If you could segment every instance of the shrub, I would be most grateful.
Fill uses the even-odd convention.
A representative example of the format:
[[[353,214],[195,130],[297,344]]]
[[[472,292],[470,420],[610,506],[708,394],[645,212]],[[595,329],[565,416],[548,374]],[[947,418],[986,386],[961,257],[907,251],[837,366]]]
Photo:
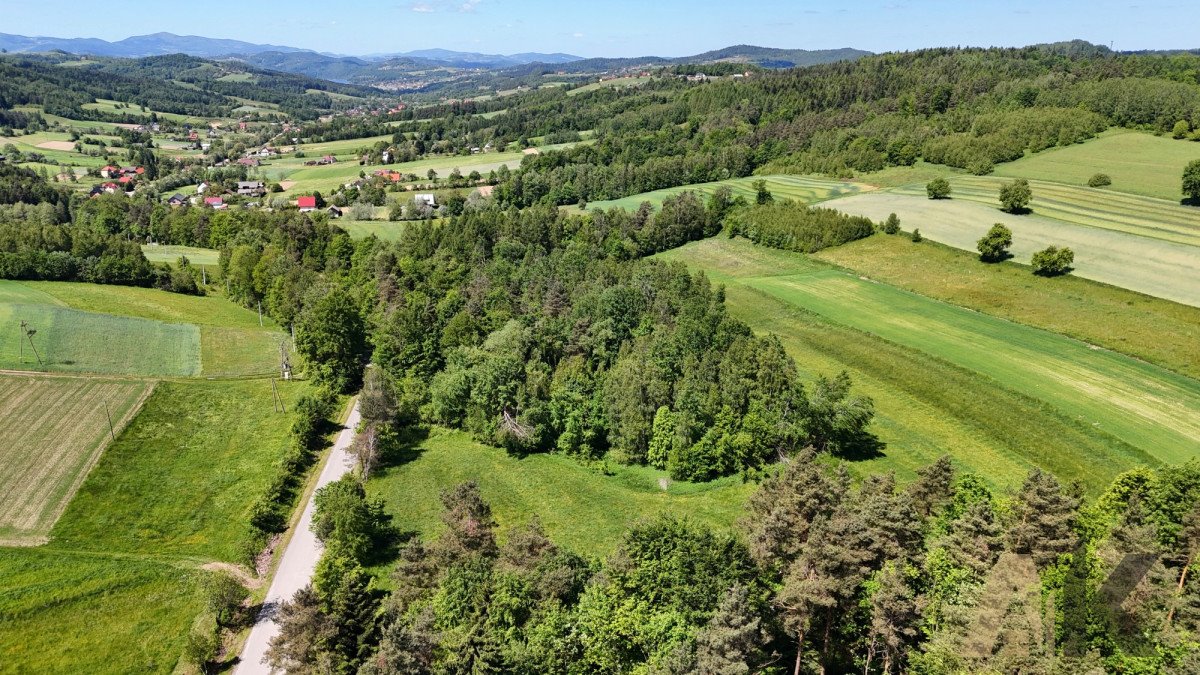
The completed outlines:
[[[948,180],[941,178],[936,178],[928,183],[926,187],[927,194],[929,199],[944,199],[949,198],[951,191],[951,186]]]
[[[911,235],[911,241],[915,243],[919,243],[919,242],[923,241],[923,237],[919,231],[919,228],[914,229]]]
[[[1037,252],[1033,256],[1031,262],[1032,270],[1035,275],[1050,277],[1064,275],[1071,271],[1074,258],[1073,250],[1065,247],[1061,248],[1050,246],[1045,249]]]
[[[875,223],[868,218],[848,215],[832,209],[807,207],[790,202],[772,204],[752,207],[730,215],[726,220],[732,231],[745,237],[758,244],[781,249],[809,253],[870,236],[875,231]]]
[[[882,231],[887,234],[896,234],[900,229],[900,221],[898,217],[895,213],[890,213],[888,217],[881,227]]]
[[[1111,185],[1113,180],[1106,174],[1100,173],[1096,173],[1089,179],[1088,184],[1089,187],[1097,188]]]
[[[1026,179],[1016,179],[1002,186],[999,193],[999,200],[1003,211],[1015,214],[1026,213],[1032,197],[1032,192]]]
[[[978,240],[977,245],[981,260],[985,262],[998,262],[1010,257],[1009,248],[1012,243],[1012,231],[1001,223],[996,223],[989,230],[984,237]]]

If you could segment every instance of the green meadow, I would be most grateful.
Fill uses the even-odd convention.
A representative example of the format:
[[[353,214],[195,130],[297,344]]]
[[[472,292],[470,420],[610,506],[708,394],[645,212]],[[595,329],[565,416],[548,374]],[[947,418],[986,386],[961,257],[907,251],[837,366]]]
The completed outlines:
[[[537,516],[552,540],[580,554],[602,556],[611,553],[630,524],[669,512],[721,529],[733,528],[754,485],[735,477],[706,484],[672,483],[663,471],[611,464],[607,476],[600,466],[588,466],[562,455],[536,454],[523,458],[513,457],[502,449],[481,445],[462,432],[434,428],[430,437],[387,461],[371,478],[367,492],[382,499],[400,530],[435,536],[441,532],[439,492],[471,479],[478,482],[483,498],[489,501],[502,533]]]
[[[833,372],[844,368],[852,373],[860,390],[876,399],[879,413],[878,434],[889,445],[875,464],[912,466],[904,456],[915,445],[926,462],[930,446],[953,455],[962,464],[1001,482],[1033,463],[1097,490],[1120,470],[1144,463],[1179,462],[1195,457],[1200,434],[1200,382],[1063,336],[961,308],[853,275],[796,254],[759,248],[741,240],[709,239],[670,252],[662,257],[683,261],[727,285],[731,311],[759,331],[778,333],[803,369]],[[953,433],[925,431],[923,417],[944,418]],[[904,438],[912,433],[924,437],[915,441]]]
[[[739,196],[753,202],[756,194],[753,183],[759,179],[766,180],[768,189],[776,199],[792,199],[808,204],[844,196],[856,194],[867,188],[861,184],[817,178],[786,175],[768,175],[747,177],[707,183],[695,184],[643,193],[613,200],[591,202],[586,205],[586,210],[620,208],[632,211],[638,209],[643,202],[648,202],[657,210],[666,198],[687,191],[696,192],[703,200],[721,187],[730,187],[735,197]]]
[[[996,195],[1002,179],[970,179],[977,188],[968,195],[961,180],[955,178],[953,199],[947,200],[930,200],[925,197],[923,185],[906,188],[904,193],[881,191],[852,196],[827,203],[829,207],[881,221],[893,212],[898,215],[905,230],[919,229],[927,238],[967,251],[975,251],[977,242],[994,223],[1002,223],[1013,231],[1012,253],[1016,262],[1028,263],[1033,253],[1050,245],[1067,246],[1075,252],[1073,274],[1141,293],[1200,307],[1200,277],[1194,273],[1200,266],[1200,247],[1098,225],[1095,220],[1082,223],[1056,219],[1038,195],[1046,184],[1034,184],[1033,214],[1013,215],[999,211]],[[1075,192],[1078,207],[1111,220],[1115,211],[1107,211],[1113,198],[1147,201],[1145,219],[1165,218],[1156,200],[1081,188],[1058,187]],[[1179,232],[1187,233],[1182,223],[1177,223]],[[1185,207],[1165,204],[1177,210]]]
[[[997,176],[1016,177],[1086,186],[1090,177],[1098,172],[1111,176],[1112,184],[1104,191],[1125,192],[1178,202],[1181,197],[1181,177],[1183,169],[1189,162],[1200,158],[1200,144],[1147,133],[1124,130],[1111,130],[1087,142],[1045,150],[1012,162],[998,165],[994,171]]]

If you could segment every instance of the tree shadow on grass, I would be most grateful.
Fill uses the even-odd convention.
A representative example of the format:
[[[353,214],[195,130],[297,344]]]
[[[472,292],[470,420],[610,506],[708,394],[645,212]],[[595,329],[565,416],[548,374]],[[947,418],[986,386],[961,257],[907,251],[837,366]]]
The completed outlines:
[[[882,458],[886,456],[884,451],[886,444],[875,435],[866,431],[862,431],[841,445],[836,456],[847,461],[856,462]]]
[[[381,439],[378,462],[374,471],[374,475],[384,475],[391,469],[402,466],[419,458],[425,449],[423,444],[429,438],[430,432],[428,427],[420,426],[403,427]]]

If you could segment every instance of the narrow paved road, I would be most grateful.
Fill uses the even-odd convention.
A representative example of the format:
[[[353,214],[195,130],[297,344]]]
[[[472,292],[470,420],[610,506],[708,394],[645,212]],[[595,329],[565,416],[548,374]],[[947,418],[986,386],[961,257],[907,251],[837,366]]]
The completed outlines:
[[[281,602],[289,599],[311,581],[322,547],[311,530],[313,503],[310,497],[290,541],[282,556],[262,609],[243,648],[241,658],[234,671],[234,675],[268,675],[273,671],[264,661],[270,640],[280,631],[274,616]],[[343,429],[337,437],[328,459],[318,479],[317,488],[337,480],[354,468],[354,460],[348,452],[360,417],[357,400]]]

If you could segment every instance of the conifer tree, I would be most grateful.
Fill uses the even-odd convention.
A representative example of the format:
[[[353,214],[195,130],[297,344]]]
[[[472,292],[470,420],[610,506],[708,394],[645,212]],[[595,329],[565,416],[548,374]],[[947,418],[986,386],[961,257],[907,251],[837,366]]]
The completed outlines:
[[[1043,567],[1055,561],[1058,556],[1073,549],[1077,540],[1073,527],[1077,514],[1078,500],[1065,492],[1055,477],[1037,468],[1033,468],[1024,483],[1013,507],[1013,521],[1008,534],[1008,549],[1015,553],[1030,554],[1038,566]]]
[[[761,659],[763,636],[760,626],[760,620],[753,611],[750,603],[748,589],[739,584],[730,588],[723,597],[717,609],[696,640],[696,657],[694,673],[709,675],[742,675],[753,672]]]

